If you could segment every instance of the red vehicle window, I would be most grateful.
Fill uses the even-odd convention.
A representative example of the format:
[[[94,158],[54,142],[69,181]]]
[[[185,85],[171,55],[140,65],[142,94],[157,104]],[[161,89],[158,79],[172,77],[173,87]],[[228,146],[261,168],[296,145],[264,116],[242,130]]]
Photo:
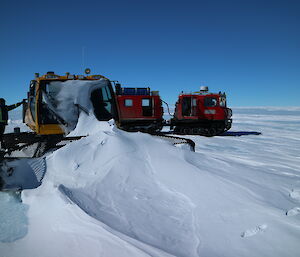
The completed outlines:
[[[131,99],[125,99],[124,101],[124,105],[127,107],[129,107],[133,106],[133,100]]]
[[[142,106],[145,107],[149,107],[150,105],[150,99],[142,99]]]
[[[204,99],[204,103],[205,107],[213,107],[217,106],[217,99],[214,97],[207,97]]]
[[[142,101],[142,108],[143,116],[151,116],[153,115],[152,102],[151,100],[153,100],[148,98],[143,98]]]

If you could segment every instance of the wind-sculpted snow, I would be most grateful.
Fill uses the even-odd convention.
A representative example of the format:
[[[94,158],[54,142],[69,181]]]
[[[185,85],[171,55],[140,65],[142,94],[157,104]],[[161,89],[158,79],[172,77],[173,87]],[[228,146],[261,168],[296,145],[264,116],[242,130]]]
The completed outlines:
[[[98,122],[92,115],[88,116],[82,113],[76,128],[70,135],[90,135],[59,150],[47,157],[48,170],[40,187],[34,190],[21,192],[23,203],[27,205],[28,233],[23,238],[11,243],[0,243],[0,252],[9,257],[30,256],[88,256],[114,257],[125,256],[178,256],[183,257],[248,256],[288,256],[295,257],[299,256],[300,220],[300,132],[298,108],[280,109],[268,108],[244,109],[233,110],[233,125],[232,132],[262,132],[261,135],[215,137],[211,138],[190,136],[196,143],[196,153],[180,148],[175,147],[169,142],[141,133],[128,133],[117,129],[112,122]]]
[[[165,171],[153,166],[157,162],[163,163],[168,161],[155,156],[152,160],[153,152],[156,149],[175,152],[171,155],[175,157],[179,150],[159,140],[153,140],[152,136],[141,134],[130,134],[114,128],[113,129],[99,133],[82,141],[83,146],[78,153],[70,148],[78,149],[75,144],[69,146],[54,154],[49,160],[50,165],[58,164],[58,167],[64,166],[69,172],[67,177],[64,172],[63,178],[59,177],[56,183],[62,183],[59,187],[61,192],[65,194],[84,211],[91,216],[104,223],[115,230],[137,240],[172,254],[180,256],[197,256],[197,248],[199,244],[199,239],[196,234],[193,213],[195,206],[189,198],[161,183],[157,178],[157,173],[168,173],[173,169],[172,165]],[[64,161],[71,150],[74,154],[72,159],[68,158],[69,165]],[[73,179],[80,182],[74,185]],[[63,172],[58,169],[56,174]],[[83,157],[81,151],[85,152]]]

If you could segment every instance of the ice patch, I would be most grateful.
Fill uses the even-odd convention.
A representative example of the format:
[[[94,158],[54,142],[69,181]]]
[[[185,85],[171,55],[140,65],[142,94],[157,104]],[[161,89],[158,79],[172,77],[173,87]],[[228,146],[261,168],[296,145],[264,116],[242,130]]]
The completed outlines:
[[[0,192],[0,242],[6,243],[9,242],[13,242],[24,237],[27,233],[28,229],[28,223],[27,212],[29,207],[21,202],[20,197],[17,193]]]
[[[260,225],[254,228],[246,230],[246,231],[241,234],[241,237],[251,237],[257,234],[258,233],[263,232],[267,229],[267,225],[265,224],[261,224],[263,225]]]

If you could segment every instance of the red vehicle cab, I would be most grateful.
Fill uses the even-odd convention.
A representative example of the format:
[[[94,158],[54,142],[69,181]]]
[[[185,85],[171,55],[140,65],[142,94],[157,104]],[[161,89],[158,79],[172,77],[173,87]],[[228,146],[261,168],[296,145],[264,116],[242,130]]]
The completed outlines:
[[[232,112],[230,108],[227,108],[226,99],[225,93],[209,93],[207,87],[201,87],[199,92],[185,94],[183,93],[179,95],[179,99],[176,103],[174,117],[171,121],[171,126],[173,126],[175,132],[185,134],[196,134],[208,136],[213,136],[221,134],[231,128],[232,121],[231,116],[232,116]]]
[[[150,132],[161,131],[163,124],[163,113],[162,102],[157,90],[150,92],[150,88],[127,88],[121,87],[121,85],[117,83],[115,86],[116,88],[116,100],[118,105],[119,115],[119,128],[129,131],[143,131]]]

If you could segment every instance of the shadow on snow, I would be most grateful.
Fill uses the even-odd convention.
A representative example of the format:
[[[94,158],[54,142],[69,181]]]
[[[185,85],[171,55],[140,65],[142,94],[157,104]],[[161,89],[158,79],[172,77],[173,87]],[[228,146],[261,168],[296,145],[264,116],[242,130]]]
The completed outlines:
[[[254,135],[259,135],[263,134],[261,132],[253,131],[227,131],[218,136],[239,136]]]

